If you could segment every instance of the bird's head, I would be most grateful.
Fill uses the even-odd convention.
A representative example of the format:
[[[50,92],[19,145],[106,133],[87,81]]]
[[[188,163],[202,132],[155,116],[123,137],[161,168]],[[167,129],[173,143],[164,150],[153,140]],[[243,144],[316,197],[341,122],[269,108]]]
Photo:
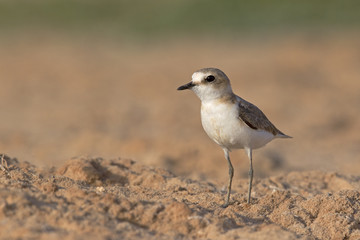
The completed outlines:
[[[232,94],[232,91],[229,78],[225,74],[225,73],[220,70],[216,68],[203,68],[193,73],[192,77],[192,81],[184,85],[180,86],[177,90],[181,90],[190,89],[199,97],[201,101],[205,101],[217,99]]]

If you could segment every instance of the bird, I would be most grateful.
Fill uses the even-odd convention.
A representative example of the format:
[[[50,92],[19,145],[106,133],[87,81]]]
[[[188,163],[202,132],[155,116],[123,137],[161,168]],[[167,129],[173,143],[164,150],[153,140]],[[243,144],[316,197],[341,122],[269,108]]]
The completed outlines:
[[[234,173],[234,169],[230,159],[230,152],[235,149],[244,149],[249,159],[250,165],[248,175],[249,184],[248,188],[247,203],[250,204],[251,200],[251,194],[254,171],[252,161],[252,151],[262,147],[274,139],[279,138],[292,138],[282,132],[272,124],[262,111],[258,107],[233,93],[230,81],[226,74],[218,68],[203,68],[192,73],[192,81],[177,88],[177,90],[184,90],[188,89],[193,91],[201,101],[201,122],[205,131],[210,138],[223,149],[228,165],[229,175],[225,204],[221,205],[225,208],[229,205],[232,182]]]

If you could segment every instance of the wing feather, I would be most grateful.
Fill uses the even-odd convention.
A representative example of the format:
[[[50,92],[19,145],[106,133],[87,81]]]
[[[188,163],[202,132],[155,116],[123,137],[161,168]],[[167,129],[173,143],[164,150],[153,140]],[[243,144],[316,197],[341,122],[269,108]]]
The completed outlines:
[[[239,97],[238,96],[239,102],[238,104],[239,108],[239,118],[243,121],[251,128],[257,130],[257,129],[266,131],[271,132],[274,136],[278,135],[282,135],[287,136],[279,130],[270,122],[266,116],[259,108],[243,99]]]

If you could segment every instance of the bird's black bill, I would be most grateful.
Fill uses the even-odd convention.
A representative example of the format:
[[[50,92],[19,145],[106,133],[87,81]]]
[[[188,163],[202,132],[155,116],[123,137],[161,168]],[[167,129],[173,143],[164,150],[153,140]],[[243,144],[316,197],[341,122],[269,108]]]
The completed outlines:
[[[190,89],[194,86],[196,86],[191,82],[188,83],[177,88],[177,90],[181,90]]]

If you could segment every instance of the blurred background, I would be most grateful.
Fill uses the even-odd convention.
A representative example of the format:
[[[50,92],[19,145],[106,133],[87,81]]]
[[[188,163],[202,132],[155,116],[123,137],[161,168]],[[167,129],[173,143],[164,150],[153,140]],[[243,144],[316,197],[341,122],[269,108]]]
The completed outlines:
[[[227,164],[221,149],[206,136],[200,124],[200,102],[191,91],[177,92],[177,87],[190,81],[193,71],[205,67],[219,67],[229,76],[235,93],[258,106],[279,129],[295,138],[288,140],[276,140],[254,152],[255,177],[266,177],[291,171],[316,170],[358,174],[360,169],[360,1],[329,1],[219,1],[213,0],[155,1],[35,0],[1,0],[0,8],[0,151],[18,159],[46,167],[58,166],[71,157],[82,155],[110,158],[123,157],[158,167],[163,167],[178,175],[227,184]],[[248,160],[242,149],[231,153],[236,178],[247,177]]]

